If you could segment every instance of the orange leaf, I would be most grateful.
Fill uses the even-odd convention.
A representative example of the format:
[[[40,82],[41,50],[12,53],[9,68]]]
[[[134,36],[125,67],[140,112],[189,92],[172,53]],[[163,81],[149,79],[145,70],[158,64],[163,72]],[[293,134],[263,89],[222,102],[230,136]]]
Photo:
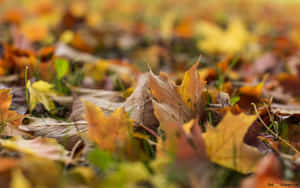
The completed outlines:
[[[1,89],[0,92],[0,102],[1,100],[0,109],[0,123],[5,125],[9,125],[18,126],[20,125],[24,117],[23,115],[18,113],[14,111],[9,110],[10,104],[11,106],[12,95],[10,94],[11,90],[9,89]]]
[[[85,117],[88,122],[88,133],[91,139],[102,149],[113,152],[119,148],[125,145],[125,144],[129,138],[129,128],[133,125],[133,121],[129,119],[128,113],[123,108],[117,109],[108,117],[105,116],[100,108],[90,102],[84,101],[85,109]]]

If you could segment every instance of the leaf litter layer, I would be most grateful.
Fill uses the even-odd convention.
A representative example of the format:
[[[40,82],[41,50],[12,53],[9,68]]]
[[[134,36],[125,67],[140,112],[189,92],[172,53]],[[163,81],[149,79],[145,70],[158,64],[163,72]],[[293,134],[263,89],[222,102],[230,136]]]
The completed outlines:
[[[300,29],[298,19],[300,5],[298,1],[247,1],[216,0],[208,1],[178,0],[155,1],[69,0],[65,1],[47,0],[41,1],[1,0],[0,5],[0,154],[0,187],[22,188],[47,187],[151,187],[159,188],[176,187],[205,188],[209,187],[264,188],[273,186],[280,187],[300,187],[300,89]]]

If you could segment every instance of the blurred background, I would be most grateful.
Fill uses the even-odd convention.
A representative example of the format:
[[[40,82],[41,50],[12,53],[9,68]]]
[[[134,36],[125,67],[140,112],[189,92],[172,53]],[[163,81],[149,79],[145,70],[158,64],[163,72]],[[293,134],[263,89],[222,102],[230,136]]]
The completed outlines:
[[[31,48],[36,49],[42,47],[64,43],[79,51],[86,52],[105,59],[121,59],[136,65],[141,71],[146,71],[148,64],[154,71],[163,70],[168,72],[185,69],[195,62],[200,54],[203,56],[202,61],[204,65],[212,60],[216,61],[228,56],[240,55],[246,60],[252,62],[266,52],[272,51],[282,58],[297,53],[300,45],[300,26],[299,15],[300,1],[284,0],[269,1],[257,0],[248,1],[238,0],[203,0],[199,1],[189,0],[95,0],[44,0],[40,1],[28,0],[1,0],[0,17],[0,41],[13,44],[18,47]]]

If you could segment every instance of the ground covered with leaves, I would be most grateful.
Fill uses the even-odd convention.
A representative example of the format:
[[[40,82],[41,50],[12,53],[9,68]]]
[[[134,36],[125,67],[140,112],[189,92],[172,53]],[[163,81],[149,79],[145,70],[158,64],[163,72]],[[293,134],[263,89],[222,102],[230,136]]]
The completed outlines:
[[[239,188],[300,187],[300,20],[300,3],[296,1],[268,1],[218,0],[206,1],[184,0],[143,0],[139,1],[129,0],[77,0],[67,1],[45,0],[41,1],[27,0],[0,0],[0,187],[21,188],[123,187],[156,188],[217,188],[226,187]]]

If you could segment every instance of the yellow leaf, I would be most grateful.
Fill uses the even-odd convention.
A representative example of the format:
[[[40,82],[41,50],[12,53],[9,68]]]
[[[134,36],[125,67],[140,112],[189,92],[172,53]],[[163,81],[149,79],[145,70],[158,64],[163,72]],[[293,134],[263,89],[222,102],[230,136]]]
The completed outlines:
[[[17,169],[13,171],[11,184],[10,188],[30,188],[32,187],[30,183],[23,174],[20,169]]]
[[[207,125],[207,131],[203,135],[205,142],[206,150],[210,160],[218,164],[238,171],[242,173],[248,173],[253,172],[258,161],[262,156],[256,149],[247,145],[242,141],[248,129],[257,117],[254,115],[249,116],[244,114],[236,115],[231,114],[231,112],[228,112],[223,119],[217,126],[216,128]]]
[[[185,134],[189,135],[191,133],[191,129],[194,125],[195,124],[194,121],[196,120],[192,120],[188,122],[183,125],[183,129],[185,133]]]
[[[69,43],[73,40],[74,34],[72,31],[68,30],[67,30],[65,31],[64,31],[60,37],[60,41],[64,42],[65,43]]]
[[[243,23],[239,20],[233,20],[229,25],[227,30],[223,30],[216,25],[212,24],[208,22],[203,22],[199,23],[196,27],[197,33],[202,36],[204,38],[198,41],[198,46],[200,49],[205,51],[209,53],[221,53],[232,54],[240,52],[245,48],[249,41],[251,41],[253,38],[249,33]]]
[[[32,85],[33,88],[41,92],[51,92],[51,91],[53,87],[53,85],[41,80],[40,81],[34,82]]]
[[[88,122],[88,133],[91,139],[96,142],[97,145],[102,149],[113,152],[119,148],[123,146],[129,137],[129,128],[133,125],[133,121],[129,119],[128,113],[123,108],[117,109],[108,117],[105,116],[100,108],[90,102],[84,101],[85,109],[85,117]]]
[[[51,138],[46,138],[38,137],[34,139],[28,140],[26,140],[20,137],[17,137],[13,139],[0,139],[0,144],[4,147],[12,150],[19,151],[19,152],[33,156],[36,156],[51,159],[51,160],[68,161],[68,155],[67,157],[68,152],[59,144],[58,144],[56,140]]]
[[[167,12],[165,16],[163,18],[160,25],[160,30],[161,36],[165,39],[169,40],[172,37],[174,26],[176,19],[176,14],[172,11],[168,11],[170,12]]]
[[[92,78],[97,81],[102,81],[104,80],[109,68],[110,64],[111,63],[107,60],[100,60],[95,64],[87,64],[84,66],[84,70],[88,76]]]
[[[205,86],[205,82],[204,80],[200,78],[200,74],[197,70],[198,63],[195,63],[185,74],[182,83],[179,89],[179,94],[180,92],[181,97],[187,106],[192,112],[194,117],[195,116],[201,112],[203,108],[202,105],[202,92]]]
[[[30,94],[30,110],[32,111],[38,103],[39,103],[43,104],[46,109],[46,110],[50,111],[56,108],[53,102],[50,97],[50,96],[54,96],[56,95],[54,91],[52,90],[53,86],[53,85],[48,83],[44,81],[38,81],[34,83],[33,82],[32,86],[29,80],[27,83],[27,88]]]

